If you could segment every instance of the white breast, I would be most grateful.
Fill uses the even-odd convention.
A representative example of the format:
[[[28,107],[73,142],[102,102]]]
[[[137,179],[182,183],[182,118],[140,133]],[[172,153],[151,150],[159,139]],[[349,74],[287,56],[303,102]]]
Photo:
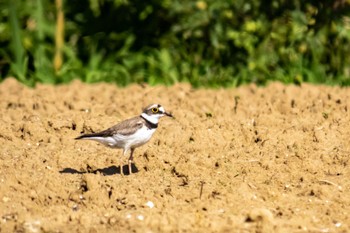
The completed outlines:
[[[116,148],[122,148],[128,150],[131,148],[135,148],[141,146],[149,141],[151,138],[156,129],[149,129],[145,126],[141,128],[133,134],[129,135],[126,135],[116,134],[112,136],[106,137],[90,137],[85,139],[87,139],[96,141],[101,143],[109,147]]]
[[[135,148],[141,146],[149,141],[151,138],[156,129],[149,129],[145,126],[142,127],[142,128],[138,130],[135,134],[127,135],[123,135],[117,134],[112,137],[113,138],[115,143],[112,143],[115,145],[109,145],[113,147],[124,148]]]

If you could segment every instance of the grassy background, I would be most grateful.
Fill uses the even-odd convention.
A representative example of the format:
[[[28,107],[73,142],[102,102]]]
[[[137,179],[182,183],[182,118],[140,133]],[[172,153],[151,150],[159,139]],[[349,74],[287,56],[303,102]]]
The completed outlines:
[[[220,87],[234,86],[252,82],[264,84],[271,80],[277,80],[287,83],[297,83],[306,82],[345,85],[350,85],[350,0],[318,1],[275,0],[271,1],[251,0],[220,1],[216,0],[152,0],[148,1],[136,0],[82,0],[70,1],[58,0],[54,1],[42,0],[2,0],[0,6],[0,80],[12,75],[27,85],[33,85],[37,82],[58,84],[80,79],[89,83],[102,81],[116,83],[123,86],[133,82],[155,84],[161,83],[169,85],[178,82],[189,82],[195,86]]]

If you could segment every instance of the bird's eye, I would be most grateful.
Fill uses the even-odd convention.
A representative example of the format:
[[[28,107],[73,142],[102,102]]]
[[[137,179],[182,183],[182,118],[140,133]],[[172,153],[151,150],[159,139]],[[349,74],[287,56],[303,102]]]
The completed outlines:
[[[157,108],[152,108],[152,112],[154,113],[158,113],[159,109]]]

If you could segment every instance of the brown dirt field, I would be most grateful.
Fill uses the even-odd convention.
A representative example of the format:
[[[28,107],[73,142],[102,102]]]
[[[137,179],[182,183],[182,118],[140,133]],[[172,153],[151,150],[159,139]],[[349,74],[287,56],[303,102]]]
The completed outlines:
[[[76,81],[68,85],[57,86],[39,85],[34,89],[26,88],[12,79],[6,79],[0,86],[1,121],[0,128],[0,232],[350,232],[350,188],[349,149],[350,127],[350,88],[318,86],[303,83],[302,87],[273,83],[265,87],[245,86],[234,89],[209,90],[203,89],[196,90],[185,84],[180,84],[170,87],[133,85],[126,88],[120,88],[110,84],[89,85]],[[110,149],[92,141],[77,141],[73,138],[83,133],[105,129],[125,119],[139,114],[143,106],[158,102],[175,115],[175,119],[163,118],[151,142],[135,150],[135,173],[121,177],[119,165],[122,151]]]

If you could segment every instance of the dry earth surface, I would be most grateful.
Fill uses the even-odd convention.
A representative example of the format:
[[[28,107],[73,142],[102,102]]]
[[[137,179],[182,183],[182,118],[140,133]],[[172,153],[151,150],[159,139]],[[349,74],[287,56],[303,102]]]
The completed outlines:
[[[110,84],[87,85],[77,81],[63,86],[38,85],[34,90],[23,86],[12,79],[6,79],[0,86],[1,121],[0,126],[0,232],[350,232],[350,171],[349,167],[350,109],[350,88],[308,85],[296,86],[273,83],[265,87],[245,86],[234,89],[209,90],[192,88],[183,83],[170,87],[133,85],[126,88],[120,88]],[[177,118],[162,118],[156,133],[148,144],[135,150],[134,174],[122,176],[119,169],[122,150],[113,150],[92,141],[77,141],[73,139],[82,133],[95,132],[109,127],[122,120],[140,114],[141,108],[151,103],[160,103]],[[123,157],[125,164],[123,170],[127,168],[127,157]]]

